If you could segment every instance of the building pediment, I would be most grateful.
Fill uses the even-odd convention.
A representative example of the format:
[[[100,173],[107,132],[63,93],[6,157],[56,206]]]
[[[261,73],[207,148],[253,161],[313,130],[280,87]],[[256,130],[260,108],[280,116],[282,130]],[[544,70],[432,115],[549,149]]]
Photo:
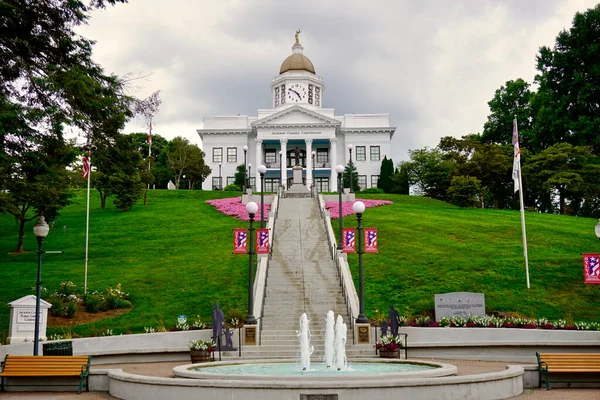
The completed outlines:
[[[317,112],[310,110],[298,105],[295,105],[260,119],[252,123],[252,127],[255,129],[259,128],[300,127],[304,126],[317,127],[337,127],[341,126],[341,122],[335,119],[323,115]]]

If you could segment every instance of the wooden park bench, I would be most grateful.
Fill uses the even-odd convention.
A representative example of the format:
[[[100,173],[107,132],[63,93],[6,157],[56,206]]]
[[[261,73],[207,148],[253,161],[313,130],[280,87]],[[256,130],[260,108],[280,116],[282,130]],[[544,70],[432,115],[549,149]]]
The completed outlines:
[[[14,356],[6,355],[0,375],[2,379],[1,384],[1,391],[4,391],[4,377],[80,377],[78,394],[80,394],[84,385],[84,377],[86,391],[89,391],[89,372],[91,356]],[[66,386],[63,384],[57,384],[57,386]],[[26,387],[32,384],[27,384]]]
[[[588,353],[536,353],[539,370],[539,388],[545,382],[547,389],[550,390],[550,379],[549,375],[558,373],[563,374],[595,374],[600,382],[600,354]],[[569,379],[554,382],[565,382],[569,383],[578,382],[589,382],[592,380],[584,381],[577,381]]]

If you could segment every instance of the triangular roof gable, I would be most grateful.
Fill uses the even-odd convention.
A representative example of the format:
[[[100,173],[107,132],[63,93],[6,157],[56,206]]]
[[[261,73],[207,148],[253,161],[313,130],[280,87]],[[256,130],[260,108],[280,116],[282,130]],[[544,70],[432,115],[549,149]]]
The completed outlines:
[[[300,123],[305,124],[310,123],[340,126],[341,122],[332,118],[328,117],[316,112],[309,110],[298,105],[296,105],[258,120],[252,123],[252,127],[263,127],[271,125],[294,124]]]
[[[16,306],[21,306],[19,307],[28,306],[35,306],[36,304],[36,296],[32,295],[28,295],[23,297],[22,297],[11,302],[7,304],[13,308]],[[40,305],[48,308],[52,306],[52,304],[42,299],[40,299]]]

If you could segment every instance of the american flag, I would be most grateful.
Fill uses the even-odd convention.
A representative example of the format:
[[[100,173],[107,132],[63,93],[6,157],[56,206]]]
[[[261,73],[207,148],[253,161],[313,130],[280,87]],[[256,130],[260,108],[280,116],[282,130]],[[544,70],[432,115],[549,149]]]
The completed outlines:
[[[246,245],[247,233],[242,231],[239,231],[236,238],[236,246],[239,247],[245,247]]]
[[[346,247],[350,247],[354,248],[355,242],[355,232],[352,230],[347,230],[349,231],[345,231],[345,235],[344,239],[345,245]]]
[[[375,230],[371,230],[373,231],[368,231],[367,234],[366,242],[367,246],[376,246],[377,244],[377,231]]]
[[[267,241],[268,242],[269,237],[268,232],[269,231],[263,231],[259,232],[259,246],[261,247],[265,247]]]
[[[91,167],[89,154],[86,154],[83,158],[82,176],[87,179],[89,175]]]

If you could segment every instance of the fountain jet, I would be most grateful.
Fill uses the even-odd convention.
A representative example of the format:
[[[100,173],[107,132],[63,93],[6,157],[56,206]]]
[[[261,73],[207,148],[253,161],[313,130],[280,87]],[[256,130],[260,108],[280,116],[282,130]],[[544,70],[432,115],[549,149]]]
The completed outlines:
[[[330,310],[327,314],[326,321],[325,337],[324,348],[324,361],[326,368],[330,369],[333,365],[334,355],[334,327],[335,319],[334,312]]]
[[[299,339],[300,347],[300,362],[302,371],[306,371],[310,370],[310,357],[314,351],[314,347],[310,345],[310,341],[311,335],[310,336],[309,322],[306,313],[303,313],[300,318],[300,330],[296,333]]]

